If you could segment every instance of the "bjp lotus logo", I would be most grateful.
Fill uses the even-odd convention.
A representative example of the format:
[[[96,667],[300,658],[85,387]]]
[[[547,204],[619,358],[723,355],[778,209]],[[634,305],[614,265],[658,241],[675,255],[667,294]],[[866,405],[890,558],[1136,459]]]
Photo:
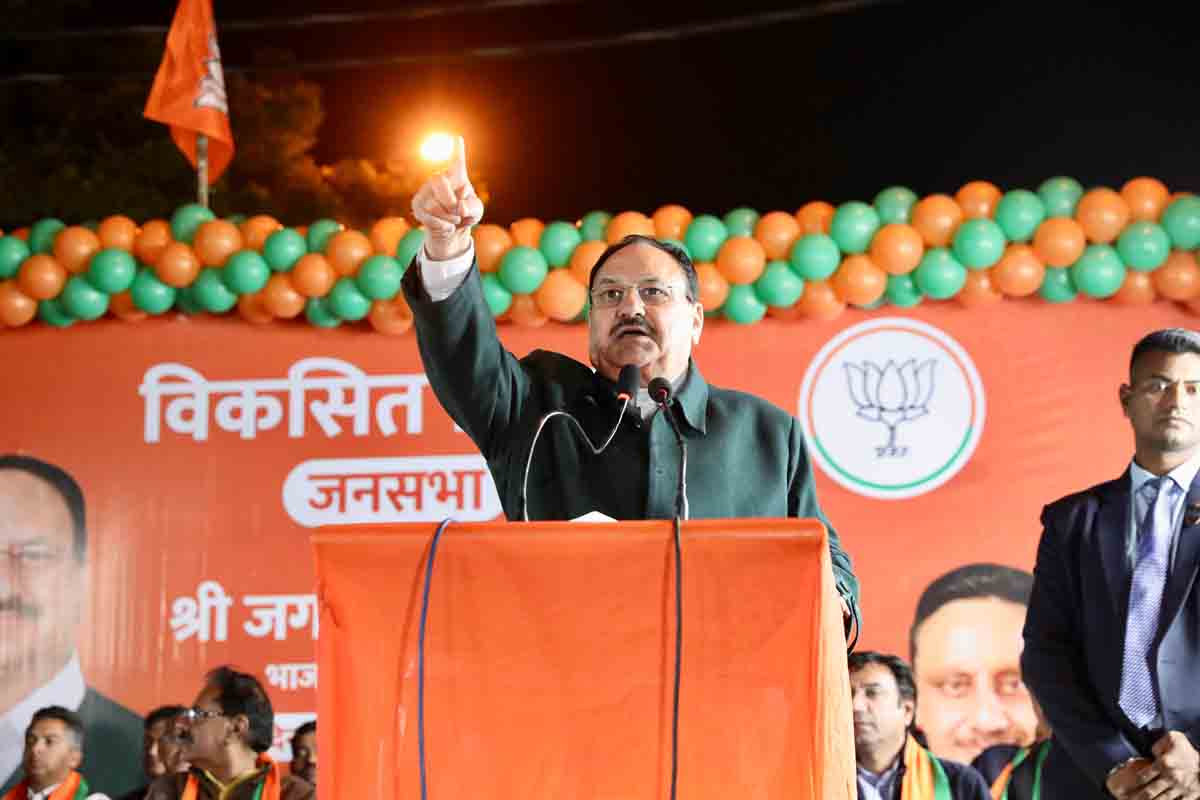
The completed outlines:
[[[859,364],[849,362],[843,363],[851,398],[857,409],[857,417],[867,420],[881,423],[887,427],[888,437],[886,444],[875,448],[877,457],[902,457],[908,454],[909,447],[897,444],[897,429],[902,424],[929,414],[929,403],[934,390],[934,371],[937,361],[929,358],[918,365],[916,359],[911,358],[899,364],[889,359],[882,367],[870,361],[864,361]]]

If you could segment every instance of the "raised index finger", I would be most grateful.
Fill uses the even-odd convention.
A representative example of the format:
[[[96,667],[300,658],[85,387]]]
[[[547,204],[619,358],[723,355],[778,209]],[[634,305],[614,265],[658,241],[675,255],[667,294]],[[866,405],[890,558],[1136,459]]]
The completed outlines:
[[[447,175],[450,179],[453,185],[458,188],[468,183],[469,181],[466,164],[465,147],[465,142],[462,136],[457,136],[453,153],[447,169]]]

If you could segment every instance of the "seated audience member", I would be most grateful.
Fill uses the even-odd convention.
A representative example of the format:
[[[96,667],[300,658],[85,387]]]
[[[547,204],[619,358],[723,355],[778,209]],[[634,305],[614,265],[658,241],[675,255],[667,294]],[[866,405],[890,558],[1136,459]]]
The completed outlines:
[[[162,739],[169,731],[176,717],[187,709],[177,704],[156,708],[145,718],[143,744],[143,768],[148,780],[147,785],[121,796],[120,800],[144,800],[149,788],[149,783],[168,772],[161,755],[160,745]]]
[[[187,773],[165,774],[151,784],[145,800],[310,800],[315,797],[315,788],[304,779],[282,774],[278,764],[266,755],[273,742],[274,720],[273,709],[266,691],[254,676],[236,671],[229,667],[220,667],[210,673],[193,706],[179,716],[187,724],[182,755],[191,765]]]
[[[935,757],[911,735],[917,704],[916,686],[910,668],[899,657],[867,651],[853,654],[849,659],[857,769],[858,800],[990,800],[988,788],[982,777],[970,766]]]
[[[165,767],[165,774],[186,773],[191,767],[185,755],[184,750],[189,734],[187,723],[182,716],[183,712],[172,719],[164,735],[160,738],[158,748],[159,756]]]
[[[294,732],[291,743],[293,759],[290,768],[291,774],[302,778],[315,786],[317,782],[317,762],[318,756],[317,749],[316,720],[312,720],[298,727]]]
[[[84,725],[78,714],[60,706],[47,706],[36,711],[26,731],[22,763],[24,778],[5,796],[3,800],[108,800],[107,795],[91,793],[86,780],[77,770],[83,759]]]

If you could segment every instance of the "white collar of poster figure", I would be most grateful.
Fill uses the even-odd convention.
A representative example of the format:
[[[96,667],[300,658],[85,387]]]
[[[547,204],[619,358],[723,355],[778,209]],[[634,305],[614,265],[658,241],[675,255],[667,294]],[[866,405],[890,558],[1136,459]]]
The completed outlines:
[[[0,786],[20,767],[23,752],[25,732],[36,711],[49,705],[57,705],[77,711],[85,698],[86,686],[77,653],[73,653],[66,664],[47,683],[36,689],[16,705],[0,715]]]

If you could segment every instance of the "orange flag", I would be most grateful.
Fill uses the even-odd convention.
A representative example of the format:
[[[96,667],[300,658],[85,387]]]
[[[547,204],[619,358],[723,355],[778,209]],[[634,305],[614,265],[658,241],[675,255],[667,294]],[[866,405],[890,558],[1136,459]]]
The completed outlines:
[[[209,138],[209,183],[215,183],[230,163],[234,153],[234,144],[229,121],[227,99],[213,14],[210,0],[180,0],[173,22],[167,36],[166,49],[144,111],[144,117],[169,125],[173,140],[195,168],[197,164],[197,134],[203,134]]]

